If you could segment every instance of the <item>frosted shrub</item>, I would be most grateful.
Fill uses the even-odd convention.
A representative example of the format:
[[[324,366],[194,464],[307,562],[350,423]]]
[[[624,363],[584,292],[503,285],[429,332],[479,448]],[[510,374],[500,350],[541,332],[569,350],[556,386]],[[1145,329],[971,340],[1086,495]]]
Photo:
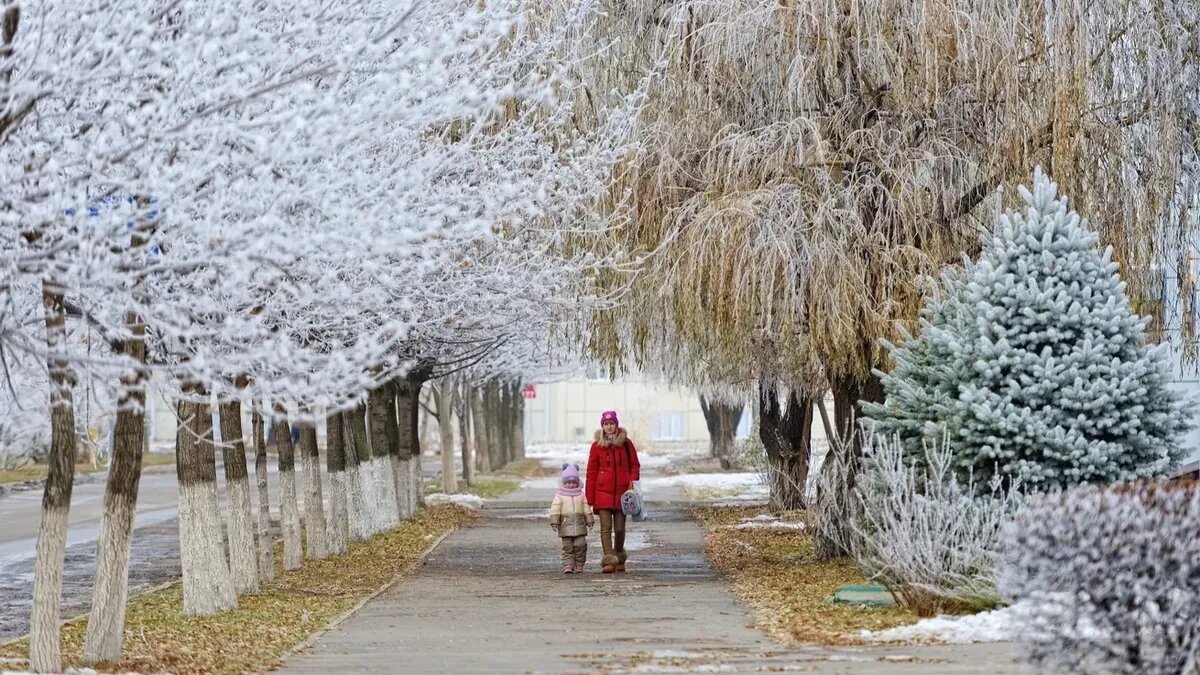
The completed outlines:
[[[1058,194],[1057,186],[1038,170],[1031,190],[1019,188],[1026,208],[1002,215],[978,260],[943,274],[939,290],[923,309],[919,333],[890,349],[895,368],[883,377],[885,403],[863,405],[879,432],[897,436],[917,460],[923,445],[947,432],[955,452],[959,474],[1015,476],[1032,489],[1163,476],[1178,462],[1181,437],[1190,419],[1170,390],[1166,351],[1146,345],[1143,320],[1133,310],[1109,248],[1101,251],[1097,234]]]
[[[1142,484],[1108,487],[1081,486],[1066,492],[1034,498],[1003,533],[999,591],[1010,600],[1021,600],[1031,611],[1022,637],[1025,658],[1040,669],[1054,672],[1164,675],[1196,672],[1200,638],[1200,490],[1195,483],[1183,485]]]
[[[1002,489],[994,478],[990,490],[976,490],[970,482],[960,482],[953,469],[953,452],[948,442],[924,446],[923,462],[913,462],[900,442],[893,437],[871,436],[864,442],[863,467],[857,481],[854,535],[851,548],[854,559],[868,577],[886,585],[920,616],[931,616],[946,609],[990,607],[1002,602],[995,588],[999,536],[1004,525],[1009,522],[1022,501],[1018,489]]]

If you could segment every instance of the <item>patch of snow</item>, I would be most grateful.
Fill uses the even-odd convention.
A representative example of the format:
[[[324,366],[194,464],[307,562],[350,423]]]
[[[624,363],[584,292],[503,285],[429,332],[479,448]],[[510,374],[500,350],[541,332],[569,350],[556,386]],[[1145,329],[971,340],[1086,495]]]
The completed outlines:
[[[674,476],[651,477],[643,481],[643,488],[647,490],[664,487],[675,486],[693,489],[707,489],[739,492],[737,498],[764,498],[767,494],[767,487],[758,473],[750,472],[738,472],[736,473],[706,473],[686,474]]]
[[[761,514],[752,518],[742,519],[737,525],[727,526],[736,529],[771,529],[794,530],[803,530],[807,527],[804,522],[796,521],[785,521],[773,516],[766,514]]]
[[[426,496],[426,503],[431,505],[452,503],[473,509],[480,509],[483,505],[484,499],[475,495],[467,494],[452,494],[437,493]]]
[[[648,536],[644,530],[631,529],[637,525],[631,523],[627,525],[627,531],[625,545],[626,552],[644,550],[651,547]],[[595,531],[599,531],[598,523]]]
[[[1014,640],[1027,615],[1027,607],[1019,603],[1015,605],[964,616],[952,616],[944,615],[923,620],[911,625],[898,627],[878,632],[862,631],[859,636],[875,642],[933,641],[950,644],[966,644],[982,642],[1002,642]]]

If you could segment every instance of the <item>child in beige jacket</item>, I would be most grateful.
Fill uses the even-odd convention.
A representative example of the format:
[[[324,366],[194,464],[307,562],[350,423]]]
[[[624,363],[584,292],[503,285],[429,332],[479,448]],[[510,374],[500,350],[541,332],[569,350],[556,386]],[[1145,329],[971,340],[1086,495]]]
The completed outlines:
[[[559,488],[552,502],[549,513],[551,526],[562,540],[562,561],[564,574],[583,573],[586,560],[588,529],[594,525],[594,516],[587,505],[579,475],[579,466],[571,464],[564,464]]]

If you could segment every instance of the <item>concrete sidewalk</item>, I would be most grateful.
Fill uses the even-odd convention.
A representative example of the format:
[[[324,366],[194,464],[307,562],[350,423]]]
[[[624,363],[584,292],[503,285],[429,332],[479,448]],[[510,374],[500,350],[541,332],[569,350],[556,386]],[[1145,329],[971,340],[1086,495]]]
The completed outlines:
[[[553,491],[540,487],[520,491],[485,508],[481,522],[449,537],[428,559],[420,573],[365,605],[361,611],[284,663],[284,673],[506,673],[689,672],[950,673],[1014,673],[1008,644],[909,648],[783,648],[752,627],[748,610],[737,603],[703,557],[703,532],[684,508],[667,505],[683,498],[673,489],[652,496],[653,520],[631,525],[629,572],[623,575],[600,575],[597,536],[592,535],[587,575],[562,575],[558,562],[558,541],[542,516]]]

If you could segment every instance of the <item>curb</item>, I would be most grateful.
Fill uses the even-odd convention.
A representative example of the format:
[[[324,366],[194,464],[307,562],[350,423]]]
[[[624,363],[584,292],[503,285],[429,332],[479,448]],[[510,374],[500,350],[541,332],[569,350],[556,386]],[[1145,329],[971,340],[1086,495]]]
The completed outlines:
[[[283,662],[316,643],[321,637],[339,626],[359,611],[368,603],[393,588],[410,575],[413,570],[424,565],[426,560],[442,543],[445,539],[459,530],[455,529],[445,533],[432,543],[425,551],[420,554],[411,567],[395,575],[391,580],[362,599],[352,607],[336,617],[324,627],[310,635],[302,641],[278,657],[277,661],[278,665],[270,670],[276,670],[282,666]]]

